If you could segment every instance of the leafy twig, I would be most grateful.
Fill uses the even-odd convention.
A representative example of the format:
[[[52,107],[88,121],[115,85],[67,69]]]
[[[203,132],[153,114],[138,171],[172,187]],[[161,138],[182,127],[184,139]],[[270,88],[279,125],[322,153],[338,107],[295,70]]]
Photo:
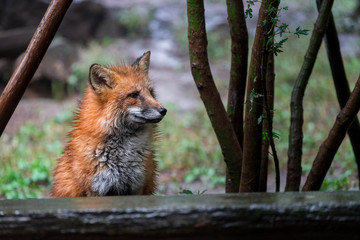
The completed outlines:
[[[360,108],[360,74],[359,76],[354,89],[349,98],[349,99],[336,118],[336,120],[327,138],[321,145],[318,153],[314,161],[310,172],[302,190],[303,191],[314,191],[319,190],[324,179],[330,167],[334,157],[338,149],[346,134],[346,132]]]

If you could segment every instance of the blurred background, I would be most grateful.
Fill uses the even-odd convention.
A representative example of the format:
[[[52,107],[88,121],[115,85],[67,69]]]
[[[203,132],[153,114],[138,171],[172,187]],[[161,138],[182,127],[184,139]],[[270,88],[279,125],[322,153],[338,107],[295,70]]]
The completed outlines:
[[[162,136],[156,144],[160,172],[158,194],[176,194],[188,190],[194,193],[224,193],[225,169],[221,152],[192,78],[188,55],[186,1],[164,0],[91,0],[73,2],[43,60],[0,140],[0,198],[47,197],[50,189],[52,170],[67,141],[67,134],[71,129],[73,113],[88,81],[88,70],[91,64],[129,64],[148,50],[152,51],[150,72],[159,100],[168,110],[168,114],[158,126]],[[322,46],[306,92],[304,103],[305,112],[303,162],[304,177],[308,173],[320,145],[333,123],[339,110],[326,53]],[[47,0],[0,0],[0,94],[10,78],[49,4]],[[274,129],[281,137],[275,141],[279,155],[282,173],[281,191],[283,190],[286,171],[288,140],[288,131],[290,123],[290,95],[305,54],[310,36],[297,37],[288,33],[289,40],[285,44],[283,50],[275,59],[276,68]],[[225,105],[227,97],[230,63],[230,43],[225,0],[205,0],[206,24],[208,35],[208,50],[212,73]],[[352,89],[360,71],[360,1],[344,0],[334,2],[333,12],[339,36],[348,79]],[[357,188],[355,162],[349,140],[345,139],[335,158],[331,169],[323,185],[323,190],[349,190]],[[293,31],[299,26],[312,31],[317,14],[315,1],[285,1],[280,5],[289,7],[280,13],[280,21],[289,24],[289,29]],[[256,27],[258,4],[253,7],[254,17],[247,19],[250,51]],[[270,162],[268,191],[275,191],[273,162]]]

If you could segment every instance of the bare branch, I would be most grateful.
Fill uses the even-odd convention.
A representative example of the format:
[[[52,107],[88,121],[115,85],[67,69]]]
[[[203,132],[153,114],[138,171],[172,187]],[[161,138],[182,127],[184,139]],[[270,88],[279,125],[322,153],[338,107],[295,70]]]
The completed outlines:
[[[243,144],[243,121],[244,101],[246,86],[247,71],[248,51],[248,35],[244,13],[243,1],[233,0],[226,0],[227,5],[228,19],[230,29],[231,43],[231,60],[230,79],[228,95],[227,113],[231,122],[241,148]],[[226,181],[226,192],[229,192],[232,187],[227,185],[232,181]]]
[[[303,117],[303,99],[308,81],[310,76],[325,32],[331,9],[334,0],[324,0],[322,4],[313,30],[308,49],[307,50],[302,67],[297,78],[292,92],[291,101],[291,119],[289,137],[288,162],[287,177],[285,191],[298,191],[300,186],[302,170],[301,164],[303,132],[302,133]]]
[[[219,142],[227,167],[233,187],[233,192],[237,192],[239,188],[239,185],[241,170],[242,150],[238,141],[234,130],[223,105],[219,94],[213,80],[208,60],[207,51],[207,39],[205,27],[204,8],[203,0],[188,0],[187,3],[188,25],[188,34],[190,58],[191,69],[193,77],[212,124],[214,130]]]
[[[313,165],[302,190],[303,191],[314,191],[319,190],[328,170],[330,167],[333,159],[338,149],[346,134],[347,129],[348,129],[356,115],[359,111],[360,107],[360,74],[355,86],[355,87],[348,100],[346,104],[343,108],[338,115],[334,124],[328,135],[327,139],[320,145],[319,151],[313,163]]]

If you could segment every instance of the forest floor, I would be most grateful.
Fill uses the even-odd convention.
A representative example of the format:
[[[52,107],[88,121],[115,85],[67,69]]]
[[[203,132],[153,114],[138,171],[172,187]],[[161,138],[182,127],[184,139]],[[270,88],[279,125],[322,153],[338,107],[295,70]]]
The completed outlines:
[[[122,38],[112,39],[110,44],[95,43],[82,48],[80,53],[87,57],[89,52],[100,51],[100,55],[109,55],[118,62],[124,61],[130,63],[148,49],[152,52],[151,58],[150,75],[154,82],[155,88],[160,102],[166,107],[170,106],[166,118],[174,122],[160,123],[160,128],[165,134],[165,141],[169,140],[172,134],[177,135],[172,145],[183,144],[177,149],[165,149],[162,141],[159,142],[160,156],[167,159],[164,163],[160,163],[159,186],[159,194],[177,194],[185,189],[193,192],[220,193],[224,192],[223,178],[224,170],[224,163],[206,163],[206,160],[218,156],[219,152],[218,146],[211,139],[209,147],[207,137],[213,139],[214,135],[207,125],[205,134],[197,129],[189,130],[188,126],[196,128],[196,120],[198,112],[204,117],[204,110],[191,75],[186,40],[186,33],[185,1],[178,2],[164,0],[160,1],[143,1],[156,7],[156,11],[152,26],[152,34],[147,38]],[[39,98],[39,90],[30,86],[19,104],[8,125],[5,132],[9,139],[19,133],[19,129],[27,123],[31,122],[40,128],[49,121],[63,115],[67,115],[75,110],[77,103],[81,98],[81,94],[58,100],[47,98]],[[285,50],[284,57],[279,57],[277,92],[280,103],[277,108],[282,110],[274,114],[280,118],[275,121],[275,129],[281,129],[283,138],[277,143],[282,160],[281,177],[281,191],[284,187],[286,174],[286,154],[287,136],[288,124],[283,123],[288,120],[289,104],[292,82],[295,78],[305,50],[308,37],[297,42],[289,44]],[[229,40],[226,17],[226,6],[220,1],[212,1],[206,4],[207,22],[209,34],[209,53],[212,73],[224,102],[226,102],[229,73]],[[308,100],[310,106],[307,118],[313,121],[305,129],[305,140],[309,140],[309,144],[305,146],[304,157],[312,159],[328,128],[335,118],[337,110],[337,104],[333,93],[320,95],[319,86],[315,84],[311,88],[308,95],[325,106],[324,110],[319,111],[313,99]],[[304,24],[311,30],[315,16],[314,7],[307,4],[292,4],[289,11],[283,13],[282,17],[292,26],[299,24]],[[354,63],[351,54],[359,54],[359,48],[350,48],[354,42],[354,36],[349,34],[343,34],[340,39],[347,59],[353,66],[349,65],[350,71],[349,78],[355,76],[360,64],[358,60]],[[352,150],[347,147],[343,154],[338,157],[344,160],[346,166],[338,164],[334,170],[336,177],[330,176],[330,181],[338,179],[347,181],[347,190],[355,187],[356,172],[336,174],[338,169],[347,169],[350,161],[348,156]],[[71,121],[63,121],[64,126],[61,130],[58,137],[64,146],[66,142],[66,134],[71,128]],[[133,8],[142,1],[115,1],[107,0],[106,4],[125,4],[121,7]],[[275,177],[271,165],[270,168],[268,186],[269,191],[275,191],[274,181]],[[248,26],[250,36],[254,35],[256,19],[249,19]],[[329,114],[334,116],[325,124],[323,119],[318,120],[312,118],[316,111],[326,119]],[[172,19],[176,22],[183,21],[183,23],[170,25],[168,30],[159,21],[167,21]],[[215,172],[204,172],[207,177],[203,179],[204,169],[195,164],[203,165],[209,169],[215,169]],[[323,127],[327,127],[319,136],[315,135],[315,130]],[[174,162],[168,163],[175,156],[169,155],[172,151],[179,152]],[[305,172],[309,170],[311,164],[310,160],[305,162]],[[328,79],[321,71],[314,73],[315,77],[320,76]],[[88,61],[98,61],[95,57],[91,58],[83,62],[88,65]],[[196,156],[192,162],[193,153],[205,156],[200,157]],[[202,153],[202,148],[213,148],[208,151]],[[286,53],[295,50],[296,57],[291,57],[292,53]],[[325,53],[319,56],[326,62]],[[316,68],[323,69],[322,64]],[[293,63],[294,58],[300,61]],[[292,64],[297,64],[295,68]],[[217,160],[222,161],[221,157]]]

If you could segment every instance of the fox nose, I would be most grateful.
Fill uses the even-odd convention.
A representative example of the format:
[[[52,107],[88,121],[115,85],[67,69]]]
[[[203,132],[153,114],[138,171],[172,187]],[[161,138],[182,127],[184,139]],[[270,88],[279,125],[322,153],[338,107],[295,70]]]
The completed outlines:
[[[165,116],[167,112],[167,109],[163,108],[161,108],[160,107],[159,112],[162,116]]]

